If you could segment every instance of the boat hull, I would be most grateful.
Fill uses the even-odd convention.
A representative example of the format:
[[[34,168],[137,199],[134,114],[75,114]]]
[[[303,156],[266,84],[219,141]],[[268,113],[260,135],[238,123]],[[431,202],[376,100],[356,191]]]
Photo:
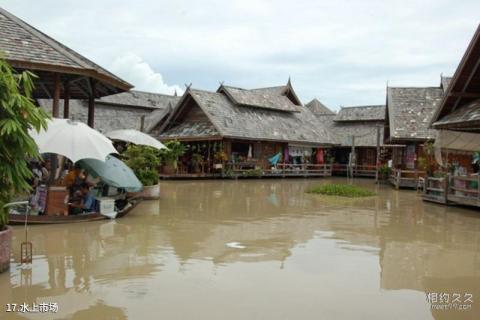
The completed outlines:
[[[28,215],[27,224],[31,225],[36,224],[55,224],[74,223],[95,221],[108,219],[110,218],[106,216],[96,212],[94,213],[83,214],[77,215],[70,215],[66,216],[60,215]],[[15,214],[9,214],[9,225],[21,225],[25,224],[25,215]],[[135,200],[123,210],[118,212],[116,217],[119,218],[124,216],[130,212],[138,204],[139,200]]]

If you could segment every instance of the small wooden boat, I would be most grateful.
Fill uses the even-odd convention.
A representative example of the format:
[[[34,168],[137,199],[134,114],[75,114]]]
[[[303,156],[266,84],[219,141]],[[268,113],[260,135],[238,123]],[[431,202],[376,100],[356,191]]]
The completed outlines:
[[[96,221],[100,220],[111,219],[112,217],[95,212],[90,213],[86,213],[75,215],[28,215],[27,224],[31,225],[34,224],[57,224],[70,223],[85,222]],[[125,207],[116,214],[116,218],[122,217],[126,215],[137,206],[141,199],[131,199]],[[26,214],[10,213],[9,216],[9,224],[14,225],[25,224]]]

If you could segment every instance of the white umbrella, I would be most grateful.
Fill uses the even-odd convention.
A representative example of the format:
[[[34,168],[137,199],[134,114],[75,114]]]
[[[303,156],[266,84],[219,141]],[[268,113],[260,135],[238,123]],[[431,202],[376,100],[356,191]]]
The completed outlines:
[[[106,136],[114,140],[119,140],[128,142],[139,145],[144,145],[152,147],[158,149],[166,149],[166,146],[154,138],[149,135],[137,130],[129,129],[124,129],[122,130],[116,130],[108,132]]]
[[[97,159],[104,162],[108,154],[117,153],[111,141],[99,132],[80,122],[76,122],[66,119],[58,119],[54,118],[48,121],[48,126],[46,130],[42,130],[38,133],[34,130],[30,130],[29,133],[38,146],[40,153],[53,153],[65,156],[73,162],[86,158]]]

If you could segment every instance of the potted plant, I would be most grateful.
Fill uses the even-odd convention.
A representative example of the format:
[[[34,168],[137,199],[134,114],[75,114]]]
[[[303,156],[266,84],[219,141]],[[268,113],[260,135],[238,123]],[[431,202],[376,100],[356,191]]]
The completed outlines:
[[[433,174],[436,168],[436,162],[434,156],[434,147],[433,142],[429,141],[427,141],[423,146],[423,151],[424,155],[423,157],[419,157],[417,161],[418,165],[421,170],[426,171],[427,176],[433,176]]]
[[[223,169],[224,164],[227,160],[228,162],[228,157],[225,151],[221,150],[219,151],[218,151],[214,154],[215,166],[214,164],[215,169]]]
[[[161,161],[163,165],[163,172],[167,174],[173,174],[177,172],[178,166],[178,158],[184,154],[186,150],[186,148],[183,144],[176,140],[172,140],[165,143],[166,149],[161,150],[160,153]]]
[[[384,164],[380,166],[379,171],[379,176],[380,180],[387,180],[389,177],[391,173],[391,169],[392,168],[388,167],[388,164]]]
[[[135,194],[145,199],[158,199],[160,196],[160,191],[158,169],[160,162],[159,151],[151,147],[138,145],[129,145],[127,149],[123,154],[126,159],[126,163],[133,171],[144,187],[142,191]]]
[[[28,167],[27,158],[39,158],[38,148],[27,131],[32,128],[38,131],[42,128],[46,128],[48,116],[44,110],[35,106],[32,97],[33,83],[32,78],[37,77],[29,72],[16,73],[7,62],[0,58],[0,272],[9,268],[10,262],[12,229],[8,226],[8,210],[5,206],[11,201],[14,195],[30,191],[31,187],[28,181],[33,174]]]
[[[198,153],[194,153],[192,156],[192,162],[193,168],[195,173],[201,172],[201,168],[203,165],[204,159],[203,155]]]

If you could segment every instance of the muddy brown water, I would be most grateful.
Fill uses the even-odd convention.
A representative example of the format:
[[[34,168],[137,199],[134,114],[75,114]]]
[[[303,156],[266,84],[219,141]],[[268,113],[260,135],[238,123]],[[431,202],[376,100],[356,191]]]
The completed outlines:
[[[372,180],[356,180],[357,183],[377,191],[378,195],[367,199],[349,200],[306,194],[304,189],[316,184],[344,179],[301,180],[175,181],[161,182],[162,196],[160,201],[143,202],[127,216],[117,220],[64,225],[30,226],[30,235],[34,251],[33,265],[29,269],[19,266],[19,250],[23,235],[22,227],[14,227],[13,256],[10,272],[0,274],[0,319],[354,319],[480,319],[480,211],[423,203],[416,191],[397,191],[386,185],[376,186]],[[5,312],[8,303],[23,304],[58,303],[58,313],[21,313]],[[441,293],[450,295],[449,300],[458,299],[467,310],[437,310]]]

